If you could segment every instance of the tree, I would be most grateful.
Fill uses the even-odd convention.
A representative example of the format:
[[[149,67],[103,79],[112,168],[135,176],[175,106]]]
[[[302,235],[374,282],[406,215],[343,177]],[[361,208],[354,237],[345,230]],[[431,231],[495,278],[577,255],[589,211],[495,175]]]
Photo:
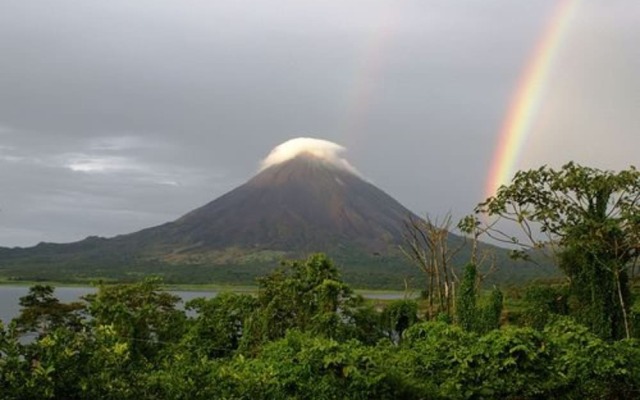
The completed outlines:
[[[406,248],[400,248],[406,256],[417,265],[427,278],[427,287],[426,294],[428,302],[427,314],[430,320],[439,313],[451,314],[454,307],[455,295],[455,286],[458,281],[458,277],[454,268],[453,260],[465,245],[464,241],[450,247],[452,219],[451,214],[447,214],[442,221],[432,219],[428,216],[424,219],[411,218],[405,222],[404,242]]]
[[[521,322],[536,329],[541,330],[550,322],[552,321],[554,316],[563,315],[568,315],[567,292],[567,288],[564,286],[556,287],[548,285],[535,285],[530,287],[525,291],[524,298],[524,302],[525,306]]]
[[[385,307],[380,316],[383,330],[387,337],[394,343],[401,343],[403,334],[406,330],[419,321],[417,314],[418,312],[418,303],[412,300],[405,299],[401,300],[397,300],[390,303]]]
[[[61,303],[54,295],[54,287],[47,285],[42,285],[38,284],[29,288],[28,294],[19,299],[19,303],[22,308],[20,314],[15,320],[18,330],[22,333],[35,332],[40,335],[44,335],[56,328],[64,326],[77,330],[81,328],[82,313],[86,306],[81,302]]]
[[[456,307],[456,319],[459,326],[466,331],[481,333],[485,333],[495,329],[499,328],[501,315],[503,306],[503,294],[499,289],[495,288],[491,291],[488,297],[478,304],[478,291],[479,281],[477,272],[477,268],[474,264],[470,263],[465,268],[460,286]]]
[[[209,299],[203,298],[197,298],[190,301],[186,304],[186,309],[197,312],[197,316],[192,320],[188,331],[182,341],[184,345],[188,346],[192,352],[197,352],[199,356],[214,358],[229,356],[238,348],[244,332],[244,322],[257,306],[257,301],[255,297],[246,294],[226,293],[221,293],[215,297]]]
[[[133,357],[151,360],[157,355],[158,351],[168,343],[176,343],[182,336],[184,330],[186,317],[183,311],[176,309],[179,297],[162,290],[160,280],[152,278],[133,284],[105,285],[100,286],[97,293],[85,296],[89,303],[89,311],[92,318],[92,323],[96,326],[111,325],[122,342],[129,343]]]
[[[477,274],[476,265],[469,263],[465,268],[458,296],[456,311],[456,315],[457,323],[466,331],[473,331],[478,318],[477,307]]]
[[[286,332],[291,329],[297,329],[336,339],[346,335],[347,331],[354,330],[354,314],[362,303],[362,298],[353,294],[352,289],[341,281],[337,268],[325,254],[313,254],[307,260],[287,262],[270,274],[259,279],[258,308],[246,321],[247,334],[243,339],[243,350],[254,350],[264,342],[284,337]]]
[[[485,215],[486,232],[491,237],[520,247],[516,255],[528,257],[532,249],[545,251],[553,255],[558,266],[566,273],[577,304],[581,309],[579,314],[582,321],[603,338],[630,337],[628,276],[634,273],[640,253],[640,173],[633,167],[616,173],[569,163],[558,170],[545,166],[532,170],[518,172],[510,184],[499,188],[496,194],[477,206],[476,213]],[[520,227],[524,235],[524,239],[510,235],[499,229],[500,221],[506,220]]]

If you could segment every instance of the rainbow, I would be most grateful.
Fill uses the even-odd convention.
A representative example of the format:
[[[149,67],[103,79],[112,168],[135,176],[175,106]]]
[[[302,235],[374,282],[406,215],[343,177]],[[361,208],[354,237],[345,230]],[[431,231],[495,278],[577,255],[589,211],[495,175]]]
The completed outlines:
[[[493,196],[501,185],[509,182],[515,172],[515,168],[525,143],[530,133],[540,105],[545,96],[547,81],[557,53],[580,0],[558,0],[541,38],[538,41],[520,78],[504,119],[490,170],[485,187],[485,197]]]
[[[366,130],[371,114],[371,109],[378,97],[377,91],[384,81],[384,75],[389,62],[388,51],[393,44],[397,29],[402,19],[402,8],[395,2],[389,2],[384,13],[384,20],[377,21],[376,25],[362,44],[361,51],[354,65],[352,83],[346,87],[345,96],[345,114],[341,125],[343,136],[339,140],[348,148],[353,144],[359,144],[359,138]]]
[[[371,35],[362,55],[360,60],[361,64],[357,68],[356,78],[353,85],[349,89],[349,104],[347,108],[348,112],[344,125],[346,134],[354,137],[361,133],[365,129],[367,120],[369,116],[372,102],[375,97],[377,87],[383,79],[387,60],[386,53],[393,36],[393,27],[389,24],[379,28]]]

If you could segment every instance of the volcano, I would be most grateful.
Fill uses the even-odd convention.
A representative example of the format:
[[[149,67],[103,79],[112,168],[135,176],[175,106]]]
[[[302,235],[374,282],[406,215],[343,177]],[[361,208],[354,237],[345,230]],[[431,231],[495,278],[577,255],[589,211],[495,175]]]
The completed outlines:
[[[244,184],[174,221],[133,233],[109,238],[91,237],[75,243],[63,244],[42,243],[32,248],[0,249],[0,274],[7,279],[86,281],[97,277],[116,280],[137,279],[146,274],[162,275],[170,283],[252,283],[255,276],[266,273],[283,259],[304,257],[313,252],[325,252],[341,266],[346,280],[364,286],[398,286],[408,277],[420,274],[401,253],[405,220],[418,217],[366,179],[340,155],[344,149],[333,143],[316,139],[301,138],[287,142],[275,148],[265,160],[259,172]],[[458,242],[463,239],[450,234],[450,240]],[[468,251],[460,256],[468,261]]]
[[[414,215],[394,199],[354,173],[310,153],[302,153],[294,158],[266,169],[242,185],[206,205],[191,212],[171,223],[131,235],[130,239],[146,241],[153,237],[157,238],[155,245],[171,247],[176,251],[186,248],[190,251],[220,249],[232,247],[286,251],[327,251],[336,246],[354,246],[367,251],[383,252],[392,244],[400,244],[402,240],[403,222]]]

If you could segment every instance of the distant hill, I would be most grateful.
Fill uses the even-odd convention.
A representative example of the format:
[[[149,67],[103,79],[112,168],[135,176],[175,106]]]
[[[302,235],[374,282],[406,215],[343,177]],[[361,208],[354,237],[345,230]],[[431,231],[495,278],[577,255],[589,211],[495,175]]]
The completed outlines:
[[[95,279],[134,280],[148,274],[162,275],[167,282],[251,284],[255,278],[276,266],[284,258],[303,257],[312,252],[324,252],[330,255],[342,269],[346,280],[356,286],[401,288],[406,278],[417,288],[423,277],[398,249],[403,243],[404,220],[417,217],[393,198],[361,177],[354,171],[311,153],[302,152],[295,157],[268,167],[241,186],[172,222],[133,233],[109,238],[90,237],[78,242],[66,244],[43,243],[31,248],[0,249],[0,276],[14,280],[85,281]],[[547,276],[554,271],[528,265],[517,265],[508,260],[505,249],[495,248],[502,269],[491,277],[494,281],[518,283],[531,278]],[[469,248],[460,253],[457,261],[461,264],[469,260]],[[450,235],[451,244],[461,243],[462,237]]]

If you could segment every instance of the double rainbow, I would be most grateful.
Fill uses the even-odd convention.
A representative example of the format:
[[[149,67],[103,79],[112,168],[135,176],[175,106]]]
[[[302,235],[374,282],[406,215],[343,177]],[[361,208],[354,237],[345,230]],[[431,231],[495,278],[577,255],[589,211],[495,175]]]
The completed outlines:
[[[508,183],[512,177],[526,141],[531,132],[533,123],[546,91],[549,75],[554,63],[555,58],[580,0],[558,0],[547,26],[542,36],[538,41],[520,78],[502,125],[491,168],[485,186],[485,197],[493,196],[501,185]]]

